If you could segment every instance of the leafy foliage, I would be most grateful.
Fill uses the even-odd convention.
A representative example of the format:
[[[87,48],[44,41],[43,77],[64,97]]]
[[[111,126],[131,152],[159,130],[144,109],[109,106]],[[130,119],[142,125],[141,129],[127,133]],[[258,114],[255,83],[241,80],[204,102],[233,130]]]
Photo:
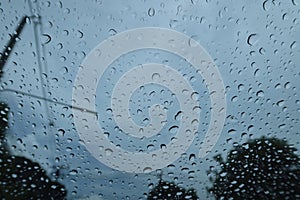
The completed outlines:
[[[147,199],[150,200],[185,200],[187,199],[194,200],[198,199],[196,192],[194,189],[191,189],[187,190],[183,188],[178,186],[171,182],[168,182],[160,180],[157,186],[152,189],[148,195]]]
[[[9,110],[6,104],[0,102],[0,153],[1,155],[5,155],[9,153],[6,145],[5,134],[6,130],[8,127],[8,114]]]
[[[220,171],[215,170],[211,171],[215,176],[212,181],[214,185],[207,190],[213,194],[218,199],[300,199],[300,158],[295,154],[296,149],[290,146],[286,141],[275,138],[270,138],[263,137],[254,140],[250,140],[242,145],[237,145],[234,149],[229,152],[226,163],[220,155],[215,156],[215,160],[220,163],[221,169]]]
[[[13,199],[17,200],[26,199],[65,199],[67,192],[63,185],[56,181],[52,181],[46,174],[45,170],[43,170],[39,164],[32,161],[24,157],[12,155],[8,148],[5,136],[8,128],[8,114],[9,110],[7,105],[1,102],[0,103],[0,195],[1,199],[6,199],[8,200]]]
[[[4,199],[65,199],[66,195],[66,191],[63,185],[55,181],[51,181],[39,164],[32,161],[26,158],[18,156],[8,156],[1,158],[0,165],[0,196]]]

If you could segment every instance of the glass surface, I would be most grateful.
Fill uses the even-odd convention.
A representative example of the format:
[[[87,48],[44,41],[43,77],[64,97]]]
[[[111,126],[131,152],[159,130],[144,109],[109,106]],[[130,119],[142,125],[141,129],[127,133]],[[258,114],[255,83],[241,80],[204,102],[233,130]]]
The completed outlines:
[[[25,193],[42,199],[148,199],[233,199],[243,196],[246,200],[252,192],[254,198],[300,198],[299,136],[300,124],[300,79],[299,24],[300,4],[299,0],[281,1],[222,1],[206,0],[166,1],[126,0],[64,1],[23,0],[18,2],[5,0],[0,3],[1,46],[2,72],[0,91],[1,113],[1,177],[1,196],[21,199]],[[232,194],[219,194],[223,187],[216,185],[218,180],[228,185]],[[12,183],[22,182],[24,173],[30,174],[25,186],[14,188]],[[26,21],[18,37],[9,45],[24,16]],[[43,173],[42,184],[31,179],[35,173]],[[276,184],[266,177],[275,177],[272,171],[283,176],[278,176]],[[17,168],[19,161],[25,169],[30,168],[29,172]],[[27,162],[37,163],[33,172]],[[259,163],[267,162],[268,173]],[[242,163],[240,168],[233,165],[228,165],[229,161],[233,163]],[[275,168],[279,163],[284,163],[285,168]],[[263,172],[265,178],[261,178],[255,171]],[[241,159],[246,156],[254,158],[250,161]],[[252,176],[247,176],[241,171],[251,172]],[[261,183],[269,187],[254,187]],[[231,175],[235,176],[230,182],[226,182]],[[162,197],[165,191],[169,196]],[[295,153],[289,146],[296,148]]]

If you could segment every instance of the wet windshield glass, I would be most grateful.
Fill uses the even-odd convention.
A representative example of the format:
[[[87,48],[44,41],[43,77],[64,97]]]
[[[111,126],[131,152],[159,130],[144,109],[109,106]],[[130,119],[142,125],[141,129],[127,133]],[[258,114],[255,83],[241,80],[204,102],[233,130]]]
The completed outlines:
[[[212,0],[162,1],[148,1],[140,0],[132,2],[123,0],[109,1],[64,1],[22,0],[17,2],[6,0],[0,2],[0,39],[1,43],[0,82],[1,148],[0,169],[0,196],[4,199],[239,199],[300,199],[299,131],[300,127],[300,84],[299,27],[300,2],[296,0],[284,1],[216,1]]]

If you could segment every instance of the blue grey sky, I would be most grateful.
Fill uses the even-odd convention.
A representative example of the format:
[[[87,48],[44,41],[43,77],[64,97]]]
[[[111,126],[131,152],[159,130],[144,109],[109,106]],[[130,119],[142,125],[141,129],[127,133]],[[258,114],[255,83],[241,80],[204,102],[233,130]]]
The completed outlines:
[[[249,139],[264,135],[284,138],[299,149],[300,111],[299,87],[300,83],[299,27],[300,2],[296,0],[292,1],[216,1],[212,0],[160,1],[126,1],[120,0],[108,1],[43,1],[39,0],[32,3],[34,9],[39,4],[38,9],[31,12],[41,15],[43,33],[38,32],[40,41],[44,46],[48,72],[42,76],[47,83],[47,98],[72,105],[72,94],[75,78],[81,64],[88,53],[98,44],[111,36],[133,28],[152,27],[168,28],[183,33],[199,42],[213,59],[222,77],[226,90],[227,107],[225,124],[221,136],[212,151],[204,158],[193,157],[189,160],[191,154],[197,154],[209,123],[210,115],[210,99],[203,77],[196,74],[186,61],[176,55],[158,50],[141,50],[124,55],[110,66],[97,88],[97,100],[105,103],[96,105],[97,112],[101,113],[99,122],[111,133],[111,140],[132,151],[141,149],[147,152],[147,145],[154,140],[129,139],[127,135],[119,135],[114,126],[114,121],[110,122],[105,121],[110,115],[106,108],[110,108],[108,94],[121,74],[139,64],[151,62],[166,64],[178,70],[200,95],[199,102],[201,108],[199,133],[187,152],[174,162],[172,166],[162,169],[164,179],[174,181],[185,188],[194,187],[201,199],[213,198],[205,192],[209,183],[206,171],[217,164],[211,159],[216,153],[226,154],[235,142],[242,143]],[[1,91],[1,98],[8,102],[11,110],[10,119],[9,141],[16,154],[27,156],[38,162],[51,173],[53,165],[61,167],[62,176],[60,181],[67,186],[69,199],[77,199],[98,195],[105,199],[144,199],[149,191],[149,184],[157,182],[156,172],[144,174],[133,174],[122,172],[109,168],[91,156],[80,139],[74,123],[73,112],[70,108],[14,93]],[[8,88],[36,95],[43,96],[36,53],[33,22],[28,22],[4,70],[4,76],[1,82],[1,90]],[[3,49],[22,16],[31,14],[27,1],[10,2],[5,0],[0,3],[1,48]],[[162,90],[161,86],[149,85],[142,91],[136,91],[132,98],[131,111],[141,107],[143,119],[148,116],[147,106],[153,103],[174,102],[166,105],[170,124],[175,123],[173,117],[180,108],[176,97],[166,88],[163,96],[157,95],[153,101],[143,102],[144,93],[158,92]],[[168,143],[170,136],[164,135],[154,139],[161,143]],[[133,118],[138,124],[143,124],[142,118],[132,112]],[[48,119],[54,122],[54,126],[49,126]],[[44,109],[47,105],[49,113]]]

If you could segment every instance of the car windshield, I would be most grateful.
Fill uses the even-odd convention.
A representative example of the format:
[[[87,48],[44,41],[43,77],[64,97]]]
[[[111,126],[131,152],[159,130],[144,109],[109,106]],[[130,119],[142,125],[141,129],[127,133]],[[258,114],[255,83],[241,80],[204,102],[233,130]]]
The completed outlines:
[[[87,1],[5,0],[0,2],[0,54],[0,126],[0,197],[7,199],[162,199],[300,199],[300,161],[299,156],[300,142],[300,49],[300,28],[299,24],[300,4],[298,0],[281,1],[277,0],[247,1],[185,0],[158,0],[116,1],[93,0]]]

